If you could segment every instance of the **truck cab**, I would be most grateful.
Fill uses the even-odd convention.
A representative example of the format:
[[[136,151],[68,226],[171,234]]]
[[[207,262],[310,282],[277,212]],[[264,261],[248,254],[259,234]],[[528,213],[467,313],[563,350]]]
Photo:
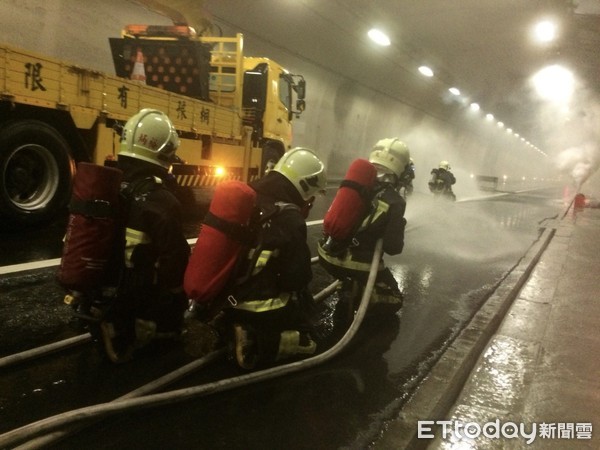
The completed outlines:
[[[242,105],[244,123],[253,128],[252,139],[255,146],[263,147],[263,160],[260,166],[264,169],[269,170],[284,152],[291,147],[292,137],[292,121],[295,116],[300,114],[305,108],[305,79],[300,75],[293,75],[278,64],[266,58],[249,57],[244,59],[244,75]],[[293,97],[297,99],[294,106]]]

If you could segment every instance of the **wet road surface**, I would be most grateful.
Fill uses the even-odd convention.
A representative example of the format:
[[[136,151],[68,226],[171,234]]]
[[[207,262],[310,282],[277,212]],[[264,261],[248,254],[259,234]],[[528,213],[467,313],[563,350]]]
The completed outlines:
[[[385,258],[406,295],[401,317],[363,323],[355,339],[340,355],[320,367],[226,392],[109,418],[57,444],[56,448],[162,448],[252,449],[285,447],[295,449],[365,448],[375,441],[386,420],[396,416],[411,393],[456,334],[535,240],[547,219],[555,217],[564,209],[558,188],[457,203],[434,202],[429,196],[417,193],[408,202],[406,244],[402,255]],[[144,351],[131,363],[116,367],[104,361],[90,345],[64,352],[58,357],[47,357],[0,373],[0,433],[59,412],[114,399],[205,353],[206,346],[189,338],[183,343],[164,344]],[[70,311],[62,302],[62,292],[54,282],[54,268],[1,276],[0,357],[70,336],[77,332],[69,323]],[[182,388],[241,374],[231,364],[221,361],[170,387]],[[332,280],[316,265],[313,292],[317,292]],[[57,257],[55,243],[35,252],[49,258]],[[312,249],[321,232],[319,224],[309,227]],[[323,304],[323,318],[330,319],[335,296]],[[309,220],[322,217],[328,204],[317,204]],[[18,236],[2,241],[14,246]],[[190,237],[195,236],[195,224],[190,224]],[[9,258],[5,265],[19,262]]]

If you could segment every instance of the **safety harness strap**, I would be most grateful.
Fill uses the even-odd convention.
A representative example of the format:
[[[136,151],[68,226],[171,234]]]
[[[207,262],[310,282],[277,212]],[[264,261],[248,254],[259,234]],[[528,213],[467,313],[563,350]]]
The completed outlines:
[[[347,187],[356,191],[366,203],[370,202],[373,196],[373,191],[365,186],[358,183],[352,180],[345,180],[340,183],[340,187]]]
[[[208,211],[204,218],[203,223],[222,232],[230,238],[242,243],[247,243],[251,242],[253,235],[251,226],[241,225],[237,223],[231,222],[221,218]]]

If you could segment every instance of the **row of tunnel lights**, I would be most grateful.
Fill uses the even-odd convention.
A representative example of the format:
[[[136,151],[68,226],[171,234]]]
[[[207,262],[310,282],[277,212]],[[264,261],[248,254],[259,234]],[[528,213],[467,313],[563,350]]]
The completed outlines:
[[[533,144],[509,127],[505,128],[505,124],[501,121],[497,120],[496,125],[500,128],[504,128],[508,134],[510,134],[519,139],[526,145],[530,147],[546,157],[548,155]],[[425,66],[421,66],[419,69],[420,72],[426,76],[433,76],[433,72],[429,68]],[[477,112],[481,109],[479,104],[475,102],[471,102],[469,106],[470,110]],[[450,93],[456,96],[460,96],[460,92],[458,88],[452,87],[448,89]],[[493,122],[495,121],[495,116],[491,113],[487,113],[485,116],[486,121]],[[431,75],[424,74],[422,69],[426,69],[426,73],[431,73]]]
[[[543,155],[548,156],[543,151],[516,132],[512,128],[506,127],[504,123],[500,121],[496,121],[497,126],[500,128],[504,128],[508,134],[510,134],[519,139],[526,145]],[[368,33],[369,38],[379,45],[384,46],[388,46],[392,44],[388,36],[380,30],[373,28]],[[433,71],[429,66],[422,65],[417,70],[424,76],[429,78],[435,76]],[[454,97],[460,97],[461,93],[459,89],[455,87],[450,87],[448,90]],[[480,105],[473,101],[469,106],[470,110],[474,112],[480,111]],[[487,113],[484,118],[489,122],[493,122],[495,118],[493,114]]]

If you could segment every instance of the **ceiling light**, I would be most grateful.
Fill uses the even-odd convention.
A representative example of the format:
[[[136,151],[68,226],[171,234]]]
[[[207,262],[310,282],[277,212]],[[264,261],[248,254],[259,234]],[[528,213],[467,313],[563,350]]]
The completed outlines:
[[[556,36],[556,25],[549,21],[541,21],[535,26],[534,33],[535,37],[538,41],[543,43],[550,42],[554,40]]]
[[[500,121],[497,123],[498,127],[502,128],[504,127],[504,123]]]
[[[421,74],[427,77],[432,77],[434,74],[433,70],[430,68],[426,66],[420,66],[418,69]]]
[[[544,99],[556,102],[565,102],[569,100],[574,90],[574,78],[572,72],[565,68],[559,65],[553,65],[545,68],[536,73],[533,78],[533,83],[539,95]]]
[[[487,114],[486,115],[486,120],[491,121],[494,119],[494,115],[490,113],[489,113]]]
[[[369,38],[379,45],[384,46],[388,46],[392,43],[391,42],[389,38],[383,31],[374,28],[370,30],[369,30],[368,34]]]
[[[474,111],[479,111],[480,109],[480,105],[476,103],[471,103],[470,105],[470,109]]]
[[[460,95],[460,91],[459,89],[455,87],[452,87],[448,89],[450,93],[451,93],[456,96]]]

